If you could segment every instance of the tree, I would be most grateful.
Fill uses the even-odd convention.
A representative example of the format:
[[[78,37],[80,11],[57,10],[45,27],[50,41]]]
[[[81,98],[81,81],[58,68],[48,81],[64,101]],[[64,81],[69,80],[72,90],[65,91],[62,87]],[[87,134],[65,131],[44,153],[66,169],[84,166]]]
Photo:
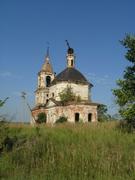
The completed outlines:
[[[131,125],[135,128],[135,36],[127,35],[126,36],[121,42],[121,43],[127,50],[126,54],[125,55],[126,61],[127,59],[130,63],[129,66],[127,66],[124,72],[123,79],[119,79],[117,82],[118,88],[113,90],[113,94],[115,95],[116,101],[116,102],[119,106],[119,111],[121,116]]]
[[[80,102],[81,101],[81,97],[80,96],[76,96],[73,91],[71,87],[72,86],[67,86],[60,94],[59,92],[60,99],[63,104],[63,105],[67,103],[68,102],[73,101]]]
[[[106,105],[102,104],[101,103],[98,107],[97,111],[98,115],[98,121],[102,122],[107,120],[112,117],[109,116],[111,115],[109,115],[107,113],[108,110]]]
[[[39,112],[36,122],[40,124],[42,123],[46,123],[46,114],[43,112],[41,112],[40,114]]]

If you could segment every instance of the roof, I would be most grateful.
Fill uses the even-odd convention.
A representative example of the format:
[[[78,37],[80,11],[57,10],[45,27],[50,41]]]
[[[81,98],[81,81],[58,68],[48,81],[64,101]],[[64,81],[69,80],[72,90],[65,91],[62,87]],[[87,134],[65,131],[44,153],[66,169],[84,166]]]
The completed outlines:
[[[51,65],[49,56],[48,55],[45,59],[45,62],[42,67],[41,71],[48,72],[49,73],[53,73],[53,70],[52,65]]]
[[[85,105],[94,106],[98,106],[101,104],[89,101],[85,101],[77,102],[74,101],[68,102],[64,104],[60,101],[56,101],[55,99],[51,98],[50,98],[46,105],[43,105],[41,104],[33,108],[32,111],[34,111],[40,109],[40,108],[47,109],[51,107],[64,106],[76,105],[74,106],[79,105]],[[49,102],[53,102],[53,104],[49,106]]]
[[[65,69],[60,73],[58,74],[52,82],[51,84],[53,85],[57,83],[58,82],[66,81],[71,82],[73,82],[77,84],[90,84],[92,87],[93,85],[89,83],[87,79],[85,78],[83,74],[78,71],[78,70],[74,68],[69,68],[69,67]]]

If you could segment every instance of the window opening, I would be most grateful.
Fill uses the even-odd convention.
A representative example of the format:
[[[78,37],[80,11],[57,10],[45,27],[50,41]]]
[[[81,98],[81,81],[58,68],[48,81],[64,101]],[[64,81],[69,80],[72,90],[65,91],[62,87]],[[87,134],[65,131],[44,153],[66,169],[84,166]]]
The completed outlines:
[[[46,79],[46,86],[48,87],[50,85],[51,81],[51,77],[49,76],[47,76]]]
[[[75,113],[75,122],[79,122],[79,113]]]

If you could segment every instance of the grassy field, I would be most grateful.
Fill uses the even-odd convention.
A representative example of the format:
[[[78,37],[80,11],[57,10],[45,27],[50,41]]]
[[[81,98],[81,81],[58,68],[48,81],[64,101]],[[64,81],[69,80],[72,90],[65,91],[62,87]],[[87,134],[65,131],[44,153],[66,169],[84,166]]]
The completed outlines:
[[[93,179],[98,180],[135,180],[135,134],[130,134],[121,132],[117,127],[118,123],[114,122],[110,122],[106,123],[75,124],[77,125],[70,124],[58,125],[52,127],[46,126],[32,127],[28,125],[8,125],[8,128],[1,127],[0,135],[0,139],[1,145],[4,138],[8,135],[8,139],[10,143],[6,144],[1,151],[0,156],[0,179],[3,180],[69,180],[89,180]]]

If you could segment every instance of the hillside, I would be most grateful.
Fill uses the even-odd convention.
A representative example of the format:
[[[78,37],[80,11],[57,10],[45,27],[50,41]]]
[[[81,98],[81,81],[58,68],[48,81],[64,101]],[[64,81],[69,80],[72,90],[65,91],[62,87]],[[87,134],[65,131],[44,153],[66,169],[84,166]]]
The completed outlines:
[[[0,179],[5,180],[21,180],[25,179],[36,180],[89,180],[93,179],[98,180],[116,180],[135,179],[135,135],[121,132],[117,127],[118,123],[114,122],[107,122],[109,123],[85,124],[80,124],[72,125],[74,124],[57,125],[53,127],[45,126],[31,127],[28,125],[9,125],[5,128],[1,126],[0,137],[0,143],[8,134],[8,138],[6,138],[6,144],[3,149],[1,147],[0,160]]]

